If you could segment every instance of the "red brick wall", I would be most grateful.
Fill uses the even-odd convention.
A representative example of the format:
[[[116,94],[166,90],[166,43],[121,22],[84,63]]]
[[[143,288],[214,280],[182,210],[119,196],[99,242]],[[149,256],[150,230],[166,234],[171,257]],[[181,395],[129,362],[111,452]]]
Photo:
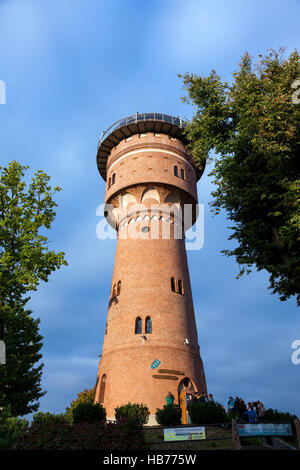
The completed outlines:
[[[150,227],[149,239],[140,239],[124,238],[124,231],[119,232],[116,252],[112,286],[121,281],[121,293],[110,301],[107,317],[107,328],[98,373],[98,383],[95,402],[99,401],[101,377],[106,374],[106,386],[103,406],[107,409],[107,417],[114,417],[114,407],[130,402],[144,402],[150,409],[151,415],[155,414],[156,408],[165,405],[165,397],[170,390],[177,399],[179,382],[185,377],[189,377],[199,391],[207,391],[202,362],[200,357],[184,239],[177,240],[172,236],[168,239],[150,239],[152,227],[149,220],[133,223],[136,230],[145,225]],[[195,172],[190,163],[190,157],[184,145],[178,140],[171,140],[166,134],[158,137],[148,133],[146,137],[135,135],[129,140],[120,142],[112,151],[107,164],[107,180],[116,172],[116,182],[106,190],[106,200],[116,208],[115,216],[118,230],[120,219],[129,220],[121,206],[121,196],[128,192],[136,198],[137,203],[141,202],[142,195],[149,185],[156,190],[161,203],[176,190],[181,203],[196,203],[197,197]],[[167,375],[158,373],[160,369],[180,371],[185,375],[171,374],[178,380],[153,378],[153,375]],[[171,291],[171,277],[182,280],[184,295]],[[135,319],[141,316],[143,327],[142,334],[135,334]],[[145,319],[149,316],[152,320],[152,334],[145,334]],[[172,217],[169,222],[155,222],[159,228],[159,238],[161,234],[162,224],[169,224],[173,235],[174,221]],[[156,369],[152,369],[151,365],[156,358],[162,363]],[[173,166],[177,164],[179,177],[174,176]],[[185,169],[185,180],[180,178],[180,168]],[[144,202],[148,207],[157,200],[149,199]],[[130,210],[134,212],[135,205],[131,204]],[[184,344],[186,337],[190,344]]]

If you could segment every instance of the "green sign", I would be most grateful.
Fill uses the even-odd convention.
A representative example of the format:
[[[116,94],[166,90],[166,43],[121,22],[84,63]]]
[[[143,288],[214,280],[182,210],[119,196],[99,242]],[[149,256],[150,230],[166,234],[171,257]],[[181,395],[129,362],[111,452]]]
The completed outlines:
[[[197,440],[201,440],[206,439],[205,432],[205,428],[203,427],[190,427],[188,428],[174,428],[164,429],[164,441],[176,441]]]
[[[255,423],[253,424],[238,424],[238,432],[240,436],[277,436],[292,435],[292,430],[290,424],[268,423]]]

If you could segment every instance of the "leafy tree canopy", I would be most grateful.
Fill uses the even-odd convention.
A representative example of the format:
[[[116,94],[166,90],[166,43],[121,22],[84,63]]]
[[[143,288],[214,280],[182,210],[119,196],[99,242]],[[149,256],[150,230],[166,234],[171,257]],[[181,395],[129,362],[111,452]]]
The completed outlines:
[[[88,403],[93,404],[95,396],[95,386],[90,389],[85,389],[81,392],[79,392],[76,398],[71,402],[70,406],[66,408],[66,415],[69,420],[72,421],[73,417],[73,411],[79,404],[84,403]]]
[[[254,64],[248,53],[244,54],[238,69],[233,75],[232,83],[222,81],[214,70],[206,77],[188,73],[183,76],[183,81],[187,94],[182,100],[195,106],[194,118],[187,124],[186,133],[191,143],[190,147],[194,160],[199,167],[203,167],[208,158],[214,163],[211,173],[216,188],[212,195],[211,209],[216,215],[224,208],[229,218],[233,223],[229,240],[235,240],[235,249],[222,251],[226,256],[234,256],[240,267],[240,275],[251,272],[251,267],[255,266],[258,271],[265,269],[270,273],[270,283],[269,288],[283,300],[295,295],[300,304],[300,183],[299,136],[299,100],[292,99],[295,89],[295,81],[300,78],[300,68],[299,55],[296,50],[290,54],[288,58],[284,58],[284,49],[278,51],[270,50]],[[214,159],[210,155],[211,150],[218,154]]]
[[[0,339],[5,341],[6,349],[6,364],[0,364],[0,406],[6,406],[10,405],[13,416],[22,415],[38,410],[39,405],[37,400],[46,393],[41,390],[41,377],[43,365],[34,366],[42,357],[40,353],[42,336],[39,335],[39,320],[34,320],[31,316],[32,311],[24,310],[24,306],[29,299],[26,295],[29,291],[36,290],[40,280],[47,281],[51,272],[66,264],[63,252],[57,253],[48,249],[48,239],[45,233],[49,229],[56,215],[54,210],[57,205],[53,199],[54,194],[61,189],[57,187],[52,189],[49,183],[51,177],[38,170],[27,185],[25,175],[28,168],[13,160],[6,168],[0,167]]]
[[[28,166],[21,166],[17,161],[12,161],[7,168],[0,167],[0,303],[13,303],[29,291],[36,290],[40,280],[47,281],[51,272],[66,264],[63,252],[57,253],[48,249],[48,239],[45,233],[45,229],[50,229],[56,214],[54,209],[57,205],[53,198],[54,194],[61,189],[57,186],[52,189],[49,183],[50,177],[40,170],[36,172],[29,185],[26,185],[24,178]]]
[[[6,364],[0,364],[0,407],[10,406],[12,416],[26,415],[37,410],[39,406],[37,400],[45,394],[41,387],[41,380],[43,363],[35,365],[42,357],[40,351],[42,347],[42,341],[43,337],[39,334],[39,319],[33,319],[30,310],[24,310],[20,305],[4,305],[0,310],[0,322],[4,327],[4,332],[3,337],[6,347]]]

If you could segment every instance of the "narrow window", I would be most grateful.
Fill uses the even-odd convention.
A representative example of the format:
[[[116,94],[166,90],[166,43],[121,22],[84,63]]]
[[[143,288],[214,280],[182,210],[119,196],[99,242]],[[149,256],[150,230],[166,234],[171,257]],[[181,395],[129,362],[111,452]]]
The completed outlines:
[[[185,179],[184,171],[185,170],[181,169],[181,178],[184,179]]]
[[[178,167],[176,166],[174,166],[174,175],[177,176],[178,176]]]
[[[152,321],[150,317],[147,317],[146,320],[146,328],[145,333],[147,334],[151,334],[152,332]]]
[[[116,179],[116,174],[114,173],[112,177],[112,184],[114,184]]]
[[[174,292],[176,292],[175,283],[175,279],[173,276],[171,279],[171,290]]]
[[[117,288],[117,295],[120,295],[121,287],[121,281],[118,281]]]
[[[141,334],[142,332],[142,320],[139,316],[137,319],[136,317],[135,326],[135,334]]]
[[[104,400],[106,384],[106,376],[105,373],[102,377],[100,386],[99,401],[101,404]]]
[[[182,295],[183,295],[183,288],[182,281],[180,280],[178,280],[178,293]]]
[[[113,299],[116,295],[116,285],[115,283],[112,290],[112,294],[111,296]]]
[[[110,188],[111,184],[111,176],[109,179],[108,188]]]

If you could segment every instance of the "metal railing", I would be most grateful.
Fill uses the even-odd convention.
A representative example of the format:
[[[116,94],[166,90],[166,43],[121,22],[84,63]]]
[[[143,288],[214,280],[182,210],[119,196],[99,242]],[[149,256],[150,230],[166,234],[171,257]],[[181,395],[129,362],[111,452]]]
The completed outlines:
[[[182,129],[184,127],[185,123],[180,116],[176,117],[159,113],[147,113],[139,114],[138,112],[134,115],[130,116],[121,119],[113,124],[105,131],[103,131],[98,145],[98,149],[107,136],[118,129],[122,127],[127,126],[131,124],[136,124],[140,122],[151,121],[156,121],[169,123],[178,127]]]

